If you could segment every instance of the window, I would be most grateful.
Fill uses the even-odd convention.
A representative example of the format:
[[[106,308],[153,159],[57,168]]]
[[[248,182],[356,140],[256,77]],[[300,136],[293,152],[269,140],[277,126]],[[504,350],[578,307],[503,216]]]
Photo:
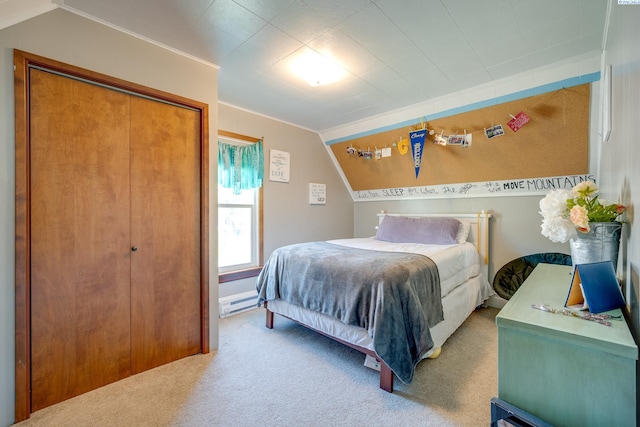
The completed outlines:
[[[262,239],[263,234],[262,225],[262,187],[250,189],[242,189],[238,191],[231,188],[224,188],[219,182],[218,187],[218,259],[219,283],[227,282],[255,276],[259,274],[263,260]],[[220,130],[219,135],[219,141],[225,144],[242,146],[257,143],[260,139],[232,133]]]
[[[224,188],[219,185],[218,190],[218,236],[219,242],[218,261],[220,273],[259,266],[257,245],[258,239],[258,217],[259,191],[254,189],[242,190],[237,196],[232,189]]]

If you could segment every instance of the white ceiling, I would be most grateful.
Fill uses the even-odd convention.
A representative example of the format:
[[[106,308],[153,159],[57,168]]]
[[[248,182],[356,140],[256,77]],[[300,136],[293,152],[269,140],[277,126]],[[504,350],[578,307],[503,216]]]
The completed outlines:
[[[68,0],[53,0],[61,7],[97,19],[216,65],[220,66],[218,87],[220,101],[319,132],[533,69],[602,48],[608,0]],[[332,85],[313,87],[290,74],[287,60],[303,49],[311,49],[331,57],[349,71],[347,79]],[[52,3],[43,0],[18,0],[26,3]]]

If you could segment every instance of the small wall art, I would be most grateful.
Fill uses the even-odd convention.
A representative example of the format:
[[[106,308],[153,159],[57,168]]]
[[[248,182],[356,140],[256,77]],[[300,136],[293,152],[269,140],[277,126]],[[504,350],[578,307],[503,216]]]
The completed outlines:
[[[309,204],[314,205],[326,205],[326,184],[318,183],[309,183]]]
[[[290,154],[287,152],[271,149],[270,152],[270,159],[269,180],[279,182],[289,182],[290,162]]]

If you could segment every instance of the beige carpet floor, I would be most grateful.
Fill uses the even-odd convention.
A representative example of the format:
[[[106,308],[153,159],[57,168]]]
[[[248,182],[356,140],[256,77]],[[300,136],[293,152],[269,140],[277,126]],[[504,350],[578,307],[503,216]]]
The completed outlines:
[[[364,366],[364,355],[276,315],[274,330],[265,329],[263,308],[220,319],[220,349],[209,354],[193,356],[128,378],[34,413],[30,419],[16,425],[21,427],[44,426],[360,426],[488,426],[490,422],[490,398],[497,395],[497,330],[495,324],[496,308],[479,308],[446,343],[438,359],[422,361],[418,366],[412,384],[404,384],[396,379],[393,395],[380,390],[378,373]]]

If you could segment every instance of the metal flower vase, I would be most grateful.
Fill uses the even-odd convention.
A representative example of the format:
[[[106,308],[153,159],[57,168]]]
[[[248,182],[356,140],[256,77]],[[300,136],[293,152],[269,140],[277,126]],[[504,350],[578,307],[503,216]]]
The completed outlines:
[[[615,270],[617,270],[617,265],[619,246],[622,224],[618,222],[598,222],[590,224],[590,231],[586,233],[577,232],[577,237],[570,239],[570,246],[572,261],[572,265],[605,261],[610,260],[613,264]]]

